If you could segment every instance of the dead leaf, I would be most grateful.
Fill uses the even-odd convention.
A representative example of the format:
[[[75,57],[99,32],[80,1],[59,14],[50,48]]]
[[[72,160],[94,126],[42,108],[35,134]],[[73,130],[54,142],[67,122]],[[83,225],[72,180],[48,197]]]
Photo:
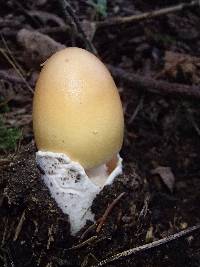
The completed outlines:
[[[17,35],[17,39],[20,45],[24,47],[26,54],[28,54],[28,61],[35,62],[36,64],[36,62],[40,64],[47,60],[51,55],[60,50],[66,47],[60,43],[57,42],[48,36],[39,32],[25,29],[21,29],[18,33]]]
[[[148,230],[147,231],[145,239],[146,243],[149,243],[153,241],[154,239],[153,230],[153,226],[150,226]]]
[[[96,24],[93,22],[87,20],[83,20],[81,24],[84,32],[89,40],[92,41],[95,33],[96,31]]]
[[[157,78],[166,75],[170,78],[176,79],[181,76],[185,81],[195,84],[198,84],[200,81],[200,67],[199,69],[200,63],[200,58],[196,57],[193,57],[187,54],[183,54],[170,51],[166,51],[165,53],[164,62],[164,67],[162,71],[158,74]]]
[[[170,191],[172,193],[173,193],[175,181],[175,178],[173,173],[170,167],[159,166],[153,170],[151,170],[151,174],[156,175],[156,174],[159,175],[162,180],[167,187]]]

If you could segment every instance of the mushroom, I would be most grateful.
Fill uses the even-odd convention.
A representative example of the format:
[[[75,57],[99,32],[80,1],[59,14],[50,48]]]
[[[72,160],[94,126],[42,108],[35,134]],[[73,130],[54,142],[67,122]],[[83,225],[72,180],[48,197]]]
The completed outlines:
[[[43,180],[49,189],[52,196],[56,201],[63,213],[68,214],[71,225],[71,233],[74,235],[83,227],[88,219],[94,221],[94,216],[90,208],[95,197],[105,185],[112,183],[115,177],[122,172],[122,160],[118,154],[121,148],[123,141],[124,122],[122,106],[119,94],[115,84],[109,72],[103,63],[95,56],[82,48],[70,47],[57,52],[44,63],[36,85],[33,103],[33,127],[36,145],[38,149],[36,156],[36,161],[42,173]]]

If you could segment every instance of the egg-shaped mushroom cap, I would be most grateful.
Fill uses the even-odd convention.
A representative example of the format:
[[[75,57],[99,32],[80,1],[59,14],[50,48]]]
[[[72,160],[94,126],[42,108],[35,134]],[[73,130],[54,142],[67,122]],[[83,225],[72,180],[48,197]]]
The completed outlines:
[[[122,106],[118,91],[112,77],[103,63],[95,56],[91,53],[83,49],[73,47],[62,50],[56,53],[45,62],[38,79],[36,85],[33,103],[33,127],[36,145],[38,150],[64,153],[74,161],[79,162],[86,170],[95,167],[104,163],[111,159],[121,148],[123,140],[124,122]]]

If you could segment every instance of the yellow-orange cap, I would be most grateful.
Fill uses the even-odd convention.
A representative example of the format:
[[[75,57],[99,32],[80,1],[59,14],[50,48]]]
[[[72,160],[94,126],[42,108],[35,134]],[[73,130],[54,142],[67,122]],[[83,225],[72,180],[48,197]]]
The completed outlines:
[[[73,47],[64,49],[56,53],[47,60],[42,69],[37,82],[34,96],[33,107],[33,127],[36,144],[38,149],[42,151],[49,151],[59,153],[64,153],[74,161],[78,162],[86,169],[92,168],[104,163],[111,159],[121,148],[123,140],[124,121],[121,101],[115,84],[109,72],[103,63],[97,57],[83,49]]]

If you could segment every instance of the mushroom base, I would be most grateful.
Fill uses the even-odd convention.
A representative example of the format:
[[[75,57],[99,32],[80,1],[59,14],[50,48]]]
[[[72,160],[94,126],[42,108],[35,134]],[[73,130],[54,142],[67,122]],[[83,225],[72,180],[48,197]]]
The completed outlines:
[[[36,154],[36,161],[38,166],[42,173],[42,178],[45,184],[48,188],[52,196],[61,210],[69,216],[71,227],[71,234],[74,235],[84,226],[87,220],[95,221],[94,219],[94,215],[91,211],[91,206],[94,199],[104,186],[112,183],[116,177],[122,173],[122,159],[118,154],[118,161],[114,170],[108,175],[106,165],[103,165],[88,171],[87,174],[82,166],[78,163],[73,161],[63,153],[43,152],[39,150]]]

